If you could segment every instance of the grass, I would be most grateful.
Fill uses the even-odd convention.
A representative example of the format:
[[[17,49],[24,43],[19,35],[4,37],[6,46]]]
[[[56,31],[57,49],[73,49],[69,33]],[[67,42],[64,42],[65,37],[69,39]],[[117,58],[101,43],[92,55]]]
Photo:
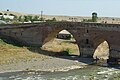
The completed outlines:
[[[66,51],[67,52],[70,54],[77,55],[79,55],[79,49],[77,45],[77,44],[72,43],[72,42],[59,39],[53,39],[53,40],[49,42],[44,45],[43,45],[42,49],[49,51],[58,52]]]
[[[17,63],[23,61],[29,61],[34,58],[39,58],[44,59],[42,58],[47,58],[47,56],[40,54],[34,52],[34,53],[30,51],[25,47],[22,47],[14,46],[10,44],[5,43],[4,41],[0,40],[0,64],[3,65],[1,64],[6,64]]]

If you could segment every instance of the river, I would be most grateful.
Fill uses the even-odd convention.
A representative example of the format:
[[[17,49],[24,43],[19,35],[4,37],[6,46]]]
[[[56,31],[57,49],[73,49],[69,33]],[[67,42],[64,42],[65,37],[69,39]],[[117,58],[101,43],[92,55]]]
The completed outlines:
[[[0,76],[0,80],[120,80],[120,67],[119,65],[115,67],[107,67],[93,66],[89,66],[83,69],[72,70],[65,72],[43,72],[27,71],[15,72],[5,73],[1,73]]]

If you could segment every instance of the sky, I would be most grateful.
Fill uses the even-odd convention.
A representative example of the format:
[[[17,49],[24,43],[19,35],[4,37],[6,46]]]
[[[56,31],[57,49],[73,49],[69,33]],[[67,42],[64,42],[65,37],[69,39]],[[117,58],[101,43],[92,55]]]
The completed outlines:
[[[25,13],[36,14],[40,14],[40,13],[42,10],[44,14],[49,15],[60,15],[77,16],[91,16],[92,11],[93,12],[95,12],[99,15],[97,16],[112,17],[120,17],[120,0],[0,0],[0,11],[6,11],[8,9],[11,11],[21,12]]]

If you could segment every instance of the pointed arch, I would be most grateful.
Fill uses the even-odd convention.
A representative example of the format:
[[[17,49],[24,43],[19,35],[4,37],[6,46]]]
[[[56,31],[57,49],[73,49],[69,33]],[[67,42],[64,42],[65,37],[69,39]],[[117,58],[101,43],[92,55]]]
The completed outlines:
[[[14,16],[14,14],[9,14],[9,16]]]
[[[94,47],[95,45],[95,49],[93,57],[95,60],[95,58],[99,58],[108,59],[109,57],[109,51],[110,47],[109,43],[106,39],[102,38],[98,38],[95,40]]]
[[[45,37],[43,39],[43,45],[51,40],[55,38],[60,31],[65,30],[69,32],[74,38],[76,41],[77,43],[78,41],[77,36],[73,30],[71,30],[60,28],[56,28],[52,29],[48,29],[50,30],[45,32],[48,34],[44,35]]]
[[[0,13],[0,15],[3,15],[3,13]]]
[[[7,13],[3,14],[6,15],[7,15]]]
[[[70,33],[70,35],[72,35],[73,36],[74,40],[63,40],[63,39],[57,39],[58,41],[60,41],[60,42],[58,42],[59,43],[58,45],[60,46],[62,46],[63,50],[65,50],[65,51],[67,50],[70,51],[70,48],[72,48],[73,50],[71,50],[71,53],[72,53],[72,51],[74,52],[74,54],[75,54],[79,56],[80,55],[80,51],[79,50],[80,50],[77,42],[77,37],[75,36],[74,31],[60,28],[59,29],[53,29],[53,31],[51,30],[50,32],[49,31],[45,38],[44,39],[42,48],[45,48],[45,46],[48,43],[49,44],[49,42],[52,42],[52,43],[50,43],[51,44],[51,46],[54,46],[55,44],[54,44],[54,41],[57,41],[55,39],[59,33],[59,32],[61,32],[61,31],[66,30],[67,32]],[[63,42],[63,44],[61,44],[61,41]],[[72,46],[75,46],[75,47],[72,47]],[[63,47],[62,45],[64,45]],[[69,41],[67,42],[67,41]],[[68,43],[68,42],[70,42]],[[66,44],[68,44],[66,45]],[[65,45],[64,45],[65,44]],[[69,46],[68,45],[69,45]],[[56,46],[57,47],[57,46]],[[58,51],[59,51],[59,50]],[[74,51],[73,50],[74,50]],[[76,50],[76,51],[75,51]]]

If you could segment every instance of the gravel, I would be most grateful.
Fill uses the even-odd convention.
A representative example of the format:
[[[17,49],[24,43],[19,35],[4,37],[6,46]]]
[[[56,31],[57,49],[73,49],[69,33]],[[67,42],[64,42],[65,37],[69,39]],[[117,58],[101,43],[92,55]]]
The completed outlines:
[[[67,71],[72,69],[76,69],[83,68],[89,64],[90,64],[94,61],[92,59],[86,58],[72,57],[68,56],[64,56],[59,58],[54,57],[50,57],[46,59],[34,58],[32,60],[28,61],[22,61],[18,63],[9,64],[5,65],[0,65],[0,71],[1,73],[6,72],[22,71],[28,71],[32,70],[35,71],[33,70],[38,71],[52,71],[50,72],[59,71]]]

